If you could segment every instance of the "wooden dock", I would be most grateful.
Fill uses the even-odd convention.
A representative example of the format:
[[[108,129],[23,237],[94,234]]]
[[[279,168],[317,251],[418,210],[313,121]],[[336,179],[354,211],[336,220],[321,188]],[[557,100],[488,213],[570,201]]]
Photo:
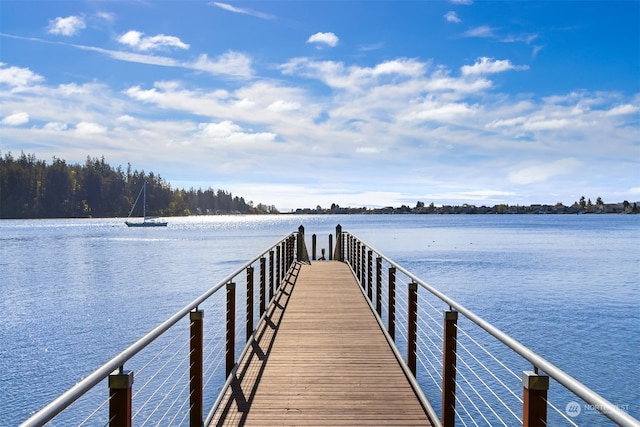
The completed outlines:
[[[334,261],[321,261],[310,264],[298,264],[282,286],[268,312],[267,319],[256,328],[256,339],[252,348],[238,364],[236,377],[224,395],[211,425],[256,425],[260,426],[281,425],[431,425],[425,411],[393,352],[347,264]]]

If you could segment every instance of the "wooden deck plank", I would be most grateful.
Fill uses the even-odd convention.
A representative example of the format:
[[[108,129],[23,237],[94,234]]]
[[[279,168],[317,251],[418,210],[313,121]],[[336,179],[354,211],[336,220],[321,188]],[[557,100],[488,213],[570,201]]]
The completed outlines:
[[[211,425],[430,425],[428,418],[390,347],[347,265],[339,262],[315,262],[310,265],[299,265],[299,271],[285,283],[276,297],[276,304],[270,305],[268,321],[258,326],[254,348],[239,364],[237,379],[226,393],[222,403]]]

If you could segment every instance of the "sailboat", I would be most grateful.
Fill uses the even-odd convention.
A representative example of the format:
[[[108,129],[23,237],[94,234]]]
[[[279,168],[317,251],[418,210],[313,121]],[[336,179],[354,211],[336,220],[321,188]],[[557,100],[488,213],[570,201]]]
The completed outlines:
[[[142,187],[140,191],[128,216],[130,218],[139,200],[141,195],[143,196],[143,222],[132,222],[128,220],[124,223],[129,227],[166,227],[168,223],[165,221],[161,221],[154,217],[146,217],[146,182],[144,182]]]

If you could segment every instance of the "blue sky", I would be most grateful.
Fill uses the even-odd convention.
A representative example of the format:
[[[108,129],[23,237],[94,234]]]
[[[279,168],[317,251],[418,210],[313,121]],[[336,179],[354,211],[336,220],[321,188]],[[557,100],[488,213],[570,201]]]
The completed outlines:
[[[640,201],[640,1],[266,1],[220,2],[198,1],[47,1],[1,0],[0,13],[0,151],[17,155],[23,150],[49,162],[54,155],[71,163],[84,163],[86,157],[105,157],[108,163],[158,173],[175,188],[222,188],[253,202],[274,205],[283,212],[299,207],[415,205],[417,201],[437,204],[493,204],[572,203],[582,196],[607,202]]]

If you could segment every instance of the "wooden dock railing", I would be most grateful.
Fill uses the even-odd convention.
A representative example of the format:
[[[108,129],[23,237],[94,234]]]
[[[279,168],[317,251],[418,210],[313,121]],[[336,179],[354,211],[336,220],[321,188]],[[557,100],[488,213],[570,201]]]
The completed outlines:
[[[308,253],[303,227],[281,239],[25,421],[23,426],[39,426],[54,420],[59,425],[283,425],[319,424],[436,425],[601,425],[608,420],[617,425],[640,426],[640,422],[575,379],[411,273],[357,237],[337,227],[335,236],[330,234],[326,261],[316,259],[317,236],[313,235],[311,257]]]

